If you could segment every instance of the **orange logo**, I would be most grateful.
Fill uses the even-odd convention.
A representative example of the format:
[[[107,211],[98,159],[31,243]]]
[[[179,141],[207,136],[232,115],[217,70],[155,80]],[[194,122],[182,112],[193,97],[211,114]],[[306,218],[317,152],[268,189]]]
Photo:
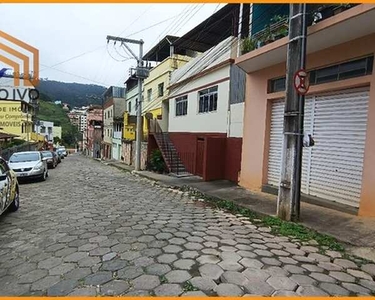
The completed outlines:
[[[20,40],[0,30],[0,50],[6,53],[3,55],[0,53],[0,61],[13,68],[13,75],[14,79],[13,84],[15,86],[20,86],[20,80],[23,79],[23,86],[31,86],[36,87],[39,83],[39,50]],[[33,63],[32,71],[30,71],[30,58],[32,58],[32,65]],[[23,63],[19,63],[20,60]],[[4,68],[4,73],[6,68]]]

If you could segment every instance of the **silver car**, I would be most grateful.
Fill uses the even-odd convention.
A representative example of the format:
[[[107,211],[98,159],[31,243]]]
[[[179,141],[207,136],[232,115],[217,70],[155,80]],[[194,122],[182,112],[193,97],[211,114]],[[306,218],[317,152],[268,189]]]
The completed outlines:
[[[48,176],[47,158],[43,158],[42,154],[38,151],[29,151],[25,152],[19,152],[15,153],[10,157],[8,166],[14,171],[16,175],[18,180],[27,179],[39,179],[44,181]]]

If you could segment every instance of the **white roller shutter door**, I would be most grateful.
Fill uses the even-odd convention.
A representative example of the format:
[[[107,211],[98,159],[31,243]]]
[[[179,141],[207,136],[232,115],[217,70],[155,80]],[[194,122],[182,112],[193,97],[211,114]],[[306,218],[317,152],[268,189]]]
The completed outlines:
[[[302,192],[306,194],[356,207],[359,207],[359,202],[361,190],[363,162],[365,142],[369,93],[368,90],[346,90],[332,94],[312,96],[306,99],[305,116],[305,130],[313,134],[315,141],[315,147],[304,149],[302,171]],[[279,186],[283,128],[283,122],[284,100],[273,101],[272,107],[268,175],[268,184]]]

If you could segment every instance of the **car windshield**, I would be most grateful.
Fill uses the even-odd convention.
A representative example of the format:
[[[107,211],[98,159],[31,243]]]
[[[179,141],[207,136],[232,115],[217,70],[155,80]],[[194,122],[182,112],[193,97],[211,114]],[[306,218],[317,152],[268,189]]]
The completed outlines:
[[[10,159],[10,163],[21,162],[25,162],[38,161],[40,158],[38,153],[16,153],[12,155]]]
[[[48,151],[44,152],[42,152],[43,156],[46,157],[52,157],[52,153]]]

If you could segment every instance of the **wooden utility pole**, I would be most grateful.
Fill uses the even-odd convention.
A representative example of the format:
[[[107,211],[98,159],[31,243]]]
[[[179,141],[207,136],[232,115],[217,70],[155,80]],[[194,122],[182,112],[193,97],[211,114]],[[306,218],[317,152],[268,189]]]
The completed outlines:
[[[278,198],[277,209],[277,214],[279,218],[289,221],[298,221],[300,214],[300,197],[301,177],[302,157],[304,112],[305,98],[304,94],[299,93],[295,87],[295,76],[299,70],[305,70],[307,25],[306,27],[306,4],[290,4],[289,39],[287,58],[286,91],[286,96],[284,118],[284,133],[282,154],[281,175]]]

